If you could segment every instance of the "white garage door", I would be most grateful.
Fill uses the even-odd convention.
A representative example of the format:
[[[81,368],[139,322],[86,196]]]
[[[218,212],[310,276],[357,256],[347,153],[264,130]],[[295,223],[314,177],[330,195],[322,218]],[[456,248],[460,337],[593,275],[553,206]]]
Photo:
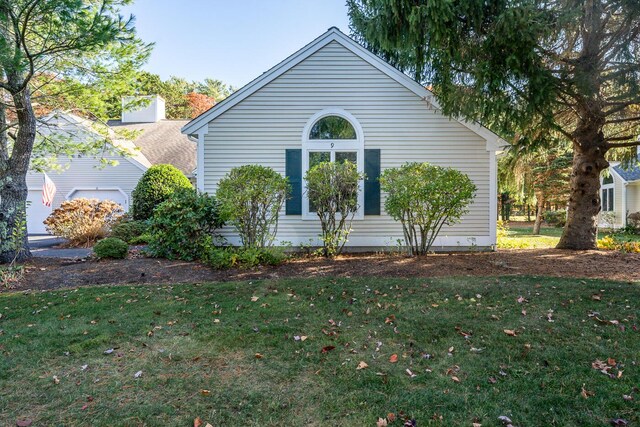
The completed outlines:
[[[69,199],[85,198],[89,199],[108,200],[114,201],[118,203],[127,211],[129,207],[128,199],[127,196],[118,190],[106,189],[92,189],[90,190],[77,190],[69,195]]]
[[[47,234],[46,228],[43,222],[52,212],[52,207],[45,206],[42,202],[42,190],[29,190],[28,194],[27,221],[27,229],[29,234]]]

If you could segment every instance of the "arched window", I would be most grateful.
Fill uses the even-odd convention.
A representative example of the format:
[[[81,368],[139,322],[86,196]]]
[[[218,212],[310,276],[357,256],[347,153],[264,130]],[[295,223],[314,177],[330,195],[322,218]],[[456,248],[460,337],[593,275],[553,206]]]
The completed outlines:
[[[304,129],[302,137],[302,177],[311,168],[321,162],[342,162],[347,161],[356,164],[359,172],[364,172],[364,141],[362,129],[355,117],[342,109],[334,108],[328,108],[317,113],[309,119]],[[306,192],[303,192],[302,206],[303,218],[310,219],[317,219],[313,207],[309,202]],[[364,199],[363,188],[361,188],[359,194],[359,202],[360,208],[354,219],[364,219],[363,209]]]
[[[349,121],[343,117],[332,115],[321,118],[314,123],[310,131],[309,136],[309,140],[356,140],[357,138],[356,131]]]

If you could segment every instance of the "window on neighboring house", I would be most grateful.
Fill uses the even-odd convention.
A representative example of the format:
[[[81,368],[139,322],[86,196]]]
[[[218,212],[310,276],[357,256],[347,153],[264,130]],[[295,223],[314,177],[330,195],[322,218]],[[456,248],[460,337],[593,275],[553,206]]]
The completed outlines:
[[[304,177],[307,171],[314,166],[322,162],[343,162],[347,161],[356,164],[359,172],[364,172],[364,143],[361,129],[355,118],[347,112],[339,109],[327,109],[317,114],[311,118],[303,136],[302,151],[302,177]],[[303,190],[302,208],[303,218],[312,219],[317,219],[314,206],[308,199],[306,192]],[[362,182],[359,194],[359,209],[355,219],[362,219],[364,215],[364,188]]]
[[[614,188],[612,187],[606,187],[602,189],[602,211],[611,212],[609,211],[614,211]]]

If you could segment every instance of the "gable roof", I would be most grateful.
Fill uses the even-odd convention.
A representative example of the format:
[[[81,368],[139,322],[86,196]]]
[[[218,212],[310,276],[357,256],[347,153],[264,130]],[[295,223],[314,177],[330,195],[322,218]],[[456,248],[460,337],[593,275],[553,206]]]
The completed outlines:
[[[153,164],[171,164],[180,170],[188,176],[192,175],[196,166],[197,148],[196,143],[191,140],[188,136],[181,133],[181,128],[188,123],[188,120],[162,120],[158,122],[148,123],[123,123],[119,120],[112,120],[107,123],[114,130],[125,129],[133,131],[141,131],[133,141],[133,144],[139,148],[141,153]]]
[[[233,107],[327,45],[332,42],[338,43],[356,55],[429,103],[436,109],[441,109],[433,93],[359,44],[336,28],[333,27],[316,39],[231,95],[189,122],[182,129],[182,133],[187,134],[201,133],[208,123]],[[508,144],[494,133],[483,126],[460,119],[454,119],[487,141],[487,149],[495,151]]]
[[[60,134],[67,138],[80,142],[90,139],[101,140],[105,140],[105,135],[100,134],[94,127],[94,122],[71,113],[59,111],[55,111],[38,120],[38,132],[42,135],[50,135],[56,133]],[[123,158],[144,171],[152,165],[142,152],[131,142],[117,137],[117,135],[110,133],[108,143],[128,153],[130,155]]]
[[[636,164],[629,168],[624,168],[619,164],[613,165],[611,168],[623,181],[628,182],[640,181],[640,165]]]

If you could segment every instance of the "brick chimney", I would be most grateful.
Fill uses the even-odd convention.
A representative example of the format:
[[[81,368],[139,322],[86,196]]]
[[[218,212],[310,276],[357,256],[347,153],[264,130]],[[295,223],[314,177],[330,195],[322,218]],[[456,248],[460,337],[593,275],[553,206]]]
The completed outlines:
[[[166,118],[165,107],[165,102],[163,98],[158,95],[153,95],[149,96],[131,96],[123,97],[122,102],[122,114],[121,119],[122,123],[152,123],[157,122]]]

